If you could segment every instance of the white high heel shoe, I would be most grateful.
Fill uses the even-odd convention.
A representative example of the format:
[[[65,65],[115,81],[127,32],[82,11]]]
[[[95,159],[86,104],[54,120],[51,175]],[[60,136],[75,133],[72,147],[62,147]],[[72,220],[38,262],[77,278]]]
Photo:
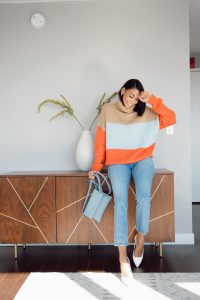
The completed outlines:
[[[137,257],[139,256],[134,256],[134,252],[136,247],[136,235],[135,238],[135,243],[134,247],[133,256],[132,254],[133,261],[136,267],[139,267],[143,259],[144,252],[143,250],[142,256]]]
[[[127,287],[132,285],[133,283],[133,276],[130,264],[129,258],[127,256],[127,262],[124,262],[120,263],[121,275],[121,279],[122,283],[124,283]],[[129,274],[127,276],[123,276],[123,273]]]

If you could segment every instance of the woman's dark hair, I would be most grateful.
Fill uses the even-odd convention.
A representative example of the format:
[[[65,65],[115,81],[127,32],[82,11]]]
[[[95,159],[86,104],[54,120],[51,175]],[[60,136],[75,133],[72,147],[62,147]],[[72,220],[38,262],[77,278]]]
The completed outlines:
[[[122,86],[118,93],[120,100],[124,106],[123,99],[123,95],[121,95],[121,89],[125,88],[126,89],[130,89],[135,88],[139,90],[139,92],[145,91],[144,90],[142,83],[137,79],[130,79]],[[142,116],[144,113],[146,107],[146,103],[145,103],[140,100],[138,100],[138,101],[134,108],[133,107],[133,111],[137,112],[138,117],[139,116]]]

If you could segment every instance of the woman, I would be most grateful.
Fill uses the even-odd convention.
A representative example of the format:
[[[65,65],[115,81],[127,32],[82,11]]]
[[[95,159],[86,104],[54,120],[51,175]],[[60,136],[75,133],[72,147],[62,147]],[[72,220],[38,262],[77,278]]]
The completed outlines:
[[[154,175],[153,153],[157,132],[161,129],[176,123],[176,116],[173,111],[163,104],[163,101],[144,89],[140,81],[136,79],[129,79],[122,87],[119,92],[119,99],[115,102],[105,104],[102,108],[97,127],[95,145],[95,158],[91,170],[88,174],[90,179],[94,178],[93,171],[99,171],[103,168],[104,164],[108,166],[108,175],[110,179],[113,191],[114,199],[114,245],[118,247],[121,276],[122,281],[127,285],[132,281],[132,274],[129,260],[127,256],[128,236],[127,207],[128,207],[128,192],[131,176],[133,176],[136,190],[136,226],[134,232],[135,240],[135,244],[132,257],[134,263],[138,268],[142,261],[144,250],[144,237],[148,233],[150,213],[150,204],[152,180]],[[151,106],[146,106],[147,102]]]

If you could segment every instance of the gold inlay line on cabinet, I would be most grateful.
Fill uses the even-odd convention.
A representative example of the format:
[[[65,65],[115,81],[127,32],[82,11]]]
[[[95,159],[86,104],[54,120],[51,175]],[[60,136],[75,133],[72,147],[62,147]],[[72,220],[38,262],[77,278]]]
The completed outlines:
[[[150,222],[152,222],[156,220],[166,216],[172,213],[174,213],[174,210],[171,211],[167,213],[162,215],[150,220]]]
[[[151,201],[157,191],[162,182],[166,176],[167,175],[163,175],[163,176],[160,181],[158,185],[153,193],[151,197]],[[129,186],[130,189],[135,196],[136,196],[136,194],[132,188],[133,187]]]
[[[35,220],[31,214],[23,201],[17,192],[15,188],[9,179],[8,177],[7,179],[14,191],[24,207],[30,216],[33,221],[37,227],[37,229],[38,229],[45,240],[47,244],[49,244],[48,240],[46,238],[39,227]]]
[[[158,189],[166,176],[167,175],[163,175],[163,176],[160,181],[157,187],[151,197],[151,201],[152,200]]]
[[[82,215],[78,222],[71,233],[66,242],[66,245],[76,230],[78,226],[82,220],[84,216]],[[107,239],[105,237],[102,232],[98,227],[94,221],[92,220],[91,220],[99,232],[102,236],[106,242],[107,243],[108,243]]]
[[[24,224],[28,226],[30,226],[34,228],[39,229],[35,226],[30,224],[15,218],[8,215],[4,214],[0,212],[0,216],[1,215],[5,217],[9,218],[13,220]]]
[[[74,228],[68,239],[67,238],[66,244],[67,244],[73,234],[80,223],[83,217],[83,214]]]
[[[79,202],[83,200],[83,198],[84,200],[86,196],[83,197],[73,202],[68,205],[67,205],[60,209],[55,212],[58,213],[67,208],[73,205],[74,205]],[[103,184],[105,180],[104,180],[101,185],[103,185]],[[90,193],[89,196],[91,195]]]
[[[44,181],[44,182],[38,192],[33,201],[28,210],[30,211],[31,208],[38,197],[45,184],[48,179],[48,177],[47,176],[45,180]]]
[[[130,189],[134,195],[135,197],[136,195],[131,186],[129,186]]]
[[[165,214],[159,216],[155,218],[150,220],[149,222],[152,222],[156,220],[166,216],[170,214],[174,213],[174,210],[171,211]],[[136,226],[135,224],[131,232],[130,233],[128,238],[130,238],[130,237],[133,232],[134,228],[136,228]]]
[[[86,196],[83,197],[79,199],[80,200],[75,201],[72,203],[56,211],[56,213],[58,213],[63,210],[79,202],[83,200]],[[89,195],[91,195],[90,193]]]
[[[159,183],[156,188],[151,197],[151,201],[152,199],[155,195],[158,189],[163,181],[165,177],[165,174],[161,179]],[[132,230],[130,234],[129,233],[129,238],[133,232],[135,227],[137,226],[135,225]],[[135,195],[134,191],[131,189],[134,194]]]
[[[135,224],[128,237],[128,239],[129,239],[133,232],[136,227],[136,226]]]
[[[92,221],[94,225],[95,225],[97,229],[100,233],[106,242],[108,243],[107,239],[105,237],[102,232],[93,220]]]

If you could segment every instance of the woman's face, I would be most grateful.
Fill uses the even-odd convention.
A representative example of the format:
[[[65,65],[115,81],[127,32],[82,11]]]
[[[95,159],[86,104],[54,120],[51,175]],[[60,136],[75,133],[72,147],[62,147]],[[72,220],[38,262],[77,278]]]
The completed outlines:
[[[128,89],[123,88],[121,91],[121,95],[123,96],[123,102],[126,108],[134,108],[134,107],[137,103],[139,99],[139,97],[138,99],[140,93],[138,89],[134,88]]]

